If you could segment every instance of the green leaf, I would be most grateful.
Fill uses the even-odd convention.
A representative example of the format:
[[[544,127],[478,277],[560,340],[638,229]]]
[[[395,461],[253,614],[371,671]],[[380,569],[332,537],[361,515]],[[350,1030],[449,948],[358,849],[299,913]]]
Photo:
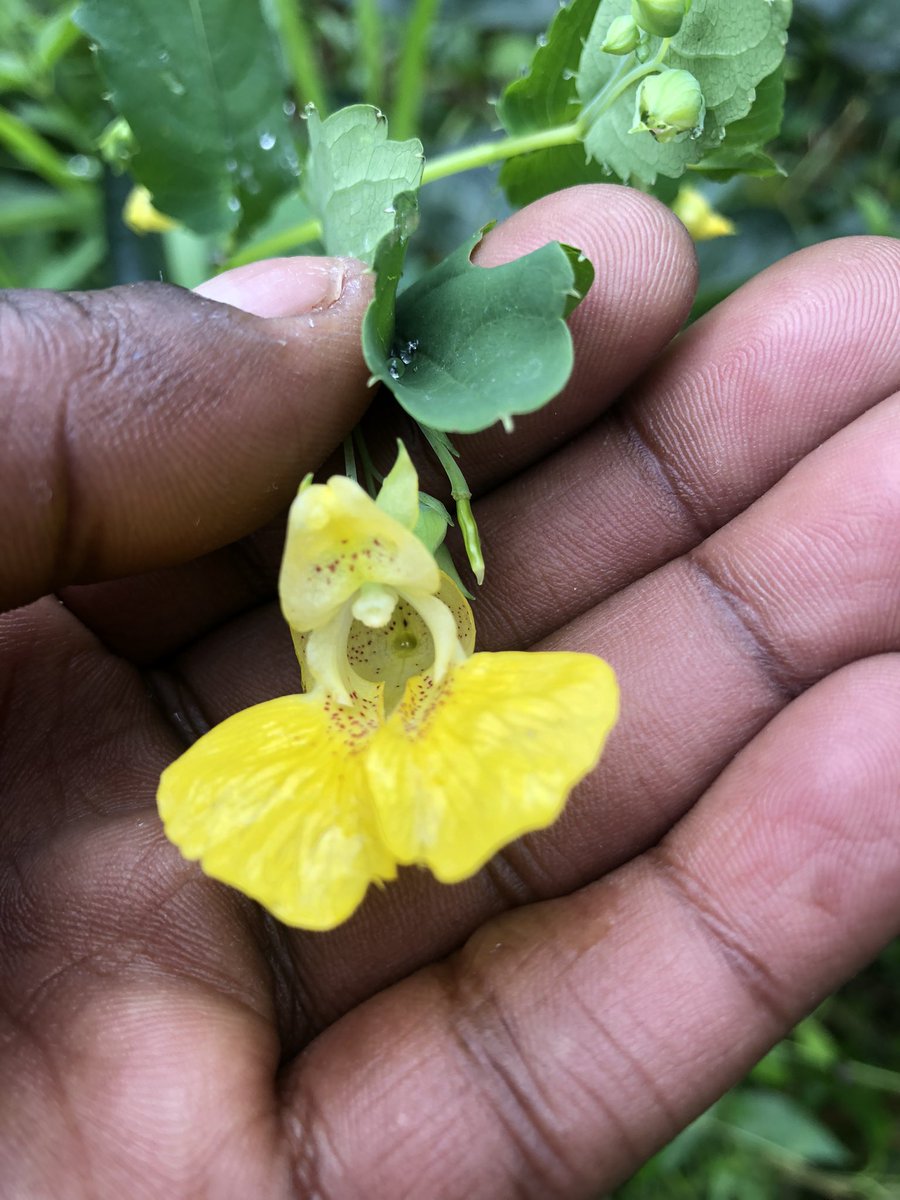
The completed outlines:
[[[588,125],[584,141],[590,155],[624,181],[646,188],[652,186],[658,174],[676,178],[692,165],[722,148],[728,126],[748,116],[759,85],[776,71],[783,60],[787,26],[791,15],[791,0],[696,0],[665,55],[664,67],[689,71],[698,79],[707,105],[703,133],[697,137],[687,134],[661,144],[648,132],[633,133],[638,82],[630,72],[640,67],[633,55],[623,60],[599,50],[611,20],[631,11],[631,0],[603,0],[588,38],[580,62],[577,85]],[[660,39],[650,39],[651,62],[662,45]],[[634,81],[613,99],[627,77]],[[610,102],[607,108],[600,95],[607,87]],[[745,143],[746,153],[756,148]],[[596,116],[590,114],[592,101]]]
[[[783,65],[759,83],[749,114],[725,128],[725,137],[719,146],[703,156],[691,169],[723,183],[737,174],[765,177],[782,173],[777,165],[761,148],[777,137],[782,124],[785,92]]]
[[[412,230],[414,206],[404,203],[400,214],[396,200],[403,194],[416,192],[420,186],[424,161],[421,142],[416,139],[401,142],[388,139],[388,123],[378,108],[357,104],[338,111],[323,122],[313,109],[308,112],[310,153],[307,165],[306,194],[313,210],[322,222],[324,247],[329,255],[352,255],[371,265],[383,240],[396,234],[404,244]]]
[[[546,42],[538,47],[527,74],[506,88],[497,106],[498,115],[506,131],[513,136],[521,136],[568,124],[576,119],[580,105],[575,82],[576,70],[600,0],[574,0],[571,4],[559,9],[546,35]],[[588,159],[581,143],[535,151],[507,160],[500,171],[500,182],[512,204],[522,206],[554,191],[581,183],[602,181],[606,176],[598,163]]]
[[[403,408],[417,421],[439,431],[474,432],[541,407],[562,390],[572,370],[573,348],[565,317],[578,282],[583,288],[586,277],[577,278],[568,252],[555,242],[511,263],[486,270],[470,262],[479,234],[403,293],[397,306],[395,332],[390,346],[374,337],[368,321],[364,329],[364,352],[373,375],[389,387]]]
[[[850,1153],[830,1131],[805,1109],[787,1097],[775,1092],[745,1089],[729,1094],[717,1109],[717,1118],[740,1138],[762,1142],[794,1158],[824,1166],[841,1166],[851,1158]]]
[[[135,177],[150,190],[156,207],[200,233],[224,233],[239,226],[244,233],[265,217],[275,200],[293,184],[298,174],[297,155],[283,105],[284,97],[278,59],[256,0],[94,0],[83,0],[75,20],[97,47],[97,55],[115,110],[127,119],[140,147],[131,164]]]
[[[328,255],[353,255],[373,266],[376,279],[373,299],[363,323],[363,344],[368,363],[379,362],[389,372],[394,337],[396,296],[405,260],[407,243],[418,222],[418,194],[424,163],[421,143],[416,138],[401,142],[388,139],[388,124],[380,110],[368,105],[345,107],[323,122],[313,109],[308,114],[310,153],[308,159],[306,193],[311,207],[321,220],[323,244]]]

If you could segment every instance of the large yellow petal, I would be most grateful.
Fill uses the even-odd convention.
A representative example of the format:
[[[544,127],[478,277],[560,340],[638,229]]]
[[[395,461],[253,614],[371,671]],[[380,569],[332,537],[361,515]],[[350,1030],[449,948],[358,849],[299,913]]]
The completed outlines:
[[[205,872],[259,901],[284,923],[309,929],[330,929],[347,919],[359,904],[371,882],[395,877],[395,862],[379,837],[363,760],[364,747],[381,718],[377,703],[348,708],[302,696],[287,696],[245,710],[211,730],[163,773],[157,801],[167,834],[188,859],[199,859]]]
[[[594,656],[568,653],[479,653],[453,669],[439,688],[425,677],[409,681],[402,703],[370,742],[365,758],[384,841],[401,864],[425,863],[439,880],[452,884],[471,875],[505,844],[556,819],[574,785],[594,767],[618,713],[618,689],[612,668]]]
[[[439,588],[439,570],[430,552],[409,529],[382,509],[353,480],[335,475],[326,484],[303,487],[291,507],[279,585],[282,610],[288,623],[300,632],[321,628],[365,583],[374,583],[397,589],[433,594]]]

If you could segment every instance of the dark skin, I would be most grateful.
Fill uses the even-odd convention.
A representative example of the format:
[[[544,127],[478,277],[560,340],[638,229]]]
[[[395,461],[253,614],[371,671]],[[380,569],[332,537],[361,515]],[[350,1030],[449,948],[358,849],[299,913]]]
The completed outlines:
[[[870,959],[900,926],[900,243],[858,238],[813,248],[769,269],[676,340],[696,285],[693,250],[681,226],[655,202],[615,187],[587,187],[544,200],[492,232],[480,253],[487,266],[557,238],[582,246],[597,266],[597,285],[572,322],[579,364],[565,395],[514,431],[460,439],[489,561],[475,613],[483,648],[568,647],[605,656],[619,672],[624,711],[603,759],[553,828],[514,844],[471,881],[450,889],[410,870],[330,935],[288,930],[184,860],[162,835],[153,804],[157,777],[191,737],[237,709],[298,688],[296,663],[275,600],[280,518],[300,478],[326,461],[369,402],[357,339],[368,286],[353,267],[310,315],[310,278],[329,264],[273,265],[213,282],[206,299],[153,285],[67,299],[34,293],[6,296],[0,310],[0,529],[0,735],[2,806],[0,1071],[0,1169],[4,1197],[312,1200],[590,1198],[615,1186],[731,1085],[804,1014]],[[383,406],[369,417],[370,440],[386,454],[399,428]]]

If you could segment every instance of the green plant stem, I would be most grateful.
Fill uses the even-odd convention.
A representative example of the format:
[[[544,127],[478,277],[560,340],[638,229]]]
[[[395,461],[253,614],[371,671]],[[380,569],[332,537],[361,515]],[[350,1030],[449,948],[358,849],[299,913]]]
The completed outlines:
[[[436,158],[426,163],[423,176],[422,185],[465,171],[495,163],[537,150],[575,144],[581,140],[583,133],[581,121],[530,134],[510,137],[482,143]]]
[[[73,175],[65,158],[56,151],[48,141],[8,110],[0,108],[0,142],[18,161],[55,186],[72,192],[82,190],[87,186],[84,181]]]
[[[346,476],[355,482],[358,482],[358,475],[353,436],[351,434],[343,442],[344,467]]]
[[[293,80],[293,85],[297,100],[302,105],[313,103],[323,117],[328,113],[327,93],[317,59],[312,50],[312,40],[307,22],[301,7],[301,0],[272,0],[285,59]]]
[[[663,59],[669,43],[664,39],[655,58],[648,63],[615,77],[575,122],[528,134],[508,137],[480,143],[426,162],[422,180],[423,185],[466,171],[504,161],[510,158],[540,150],[576,144],[582,141],[591,123],[611,107],[622,93],[640,79],[656,70]],[[228,269],[293,249],[320,236],[321,227],[318,221],[312,220],[293,227],[265,240],[244,248],[224,262],[224,268]]]
[[[380,107],[382,102],[383,64],[382,16],[379,9],[378,0],[355,0],[356,24],[360,61],[364,75],[364,96],[367,103]]]
[[[375,498],[384,477],[374,467],[361,427],[357,426],[353,431],[352,435],[358,459],[362,466],[366,487],[370,495]]]
[[[415,136],[418,131],[422,97],[424,93],[423,81],[428,58],[430,36],[440,5],[440,0],[414,0],[414,6],[406,26],[403,48],[398,68],[396,90],[392,107],[391,123],[393,136],[399,140],[404,140]]]
[[[464,171],[491,164],[535,150],[577,143],[581,138],[581,126],[575,123],[532,134],[486,142],[437,158],[426,164],[422,183],[428,183]],[[222,269],[229,269],[287,252],[320,237],[322,231],[319,221],[312,219],[245,247],[222,263]]]
[[[246,246],[226,259],[220,269],[229,269],[286,253],[300,246],[316,240],[321,236],[322,230],[320,222],[314,218],[272,236]]]

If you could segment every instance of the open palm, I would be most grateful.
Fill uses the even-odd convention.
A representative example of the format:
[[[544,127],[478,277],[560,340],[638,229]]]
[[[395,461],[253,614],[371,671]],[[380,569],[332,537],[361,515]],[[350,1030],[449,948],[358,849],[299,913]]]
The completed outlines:
[[[163,838],[153,803],[158,775],[192,737],[240,708],[298,688],[296,662],[274,598],[282,513],[300,477],[326,460],[368,400],[356,343],[367,286],[350,265],[274,263],[218,280],[207,292],[259,315],[154,285],[74,298],[9,293],[0,308],[3,445],[0,450],[0,670],[0,937],[0,1195],[18,1200],[172,1199],[587,1198],[616,1184],[735,1081],[769,1046],[900,929],[900,250],[892,242],[855,238],[809,250],[768,270],[670,345],[691,304],[695,260],[683,229],[655,202],[619,188],[590,186],[539,202],[494,231],[480,253],[487,266],[557,238],[581,246],[597,266],[597,285],[573,319],[578,368],[565,395],[515,430],[461,440],[488,557],[488,578],[474,608],[484,648],[565,647],[605,656],[620,674],[624,712],[602,762],[551,829],[515,844],[468,883],[448,889],[410,870],[330,935],[290,931],[183,860]],[[399,431],[422,467],[425,455],[383,406],[367,417],[369,442],[388,453]]]

